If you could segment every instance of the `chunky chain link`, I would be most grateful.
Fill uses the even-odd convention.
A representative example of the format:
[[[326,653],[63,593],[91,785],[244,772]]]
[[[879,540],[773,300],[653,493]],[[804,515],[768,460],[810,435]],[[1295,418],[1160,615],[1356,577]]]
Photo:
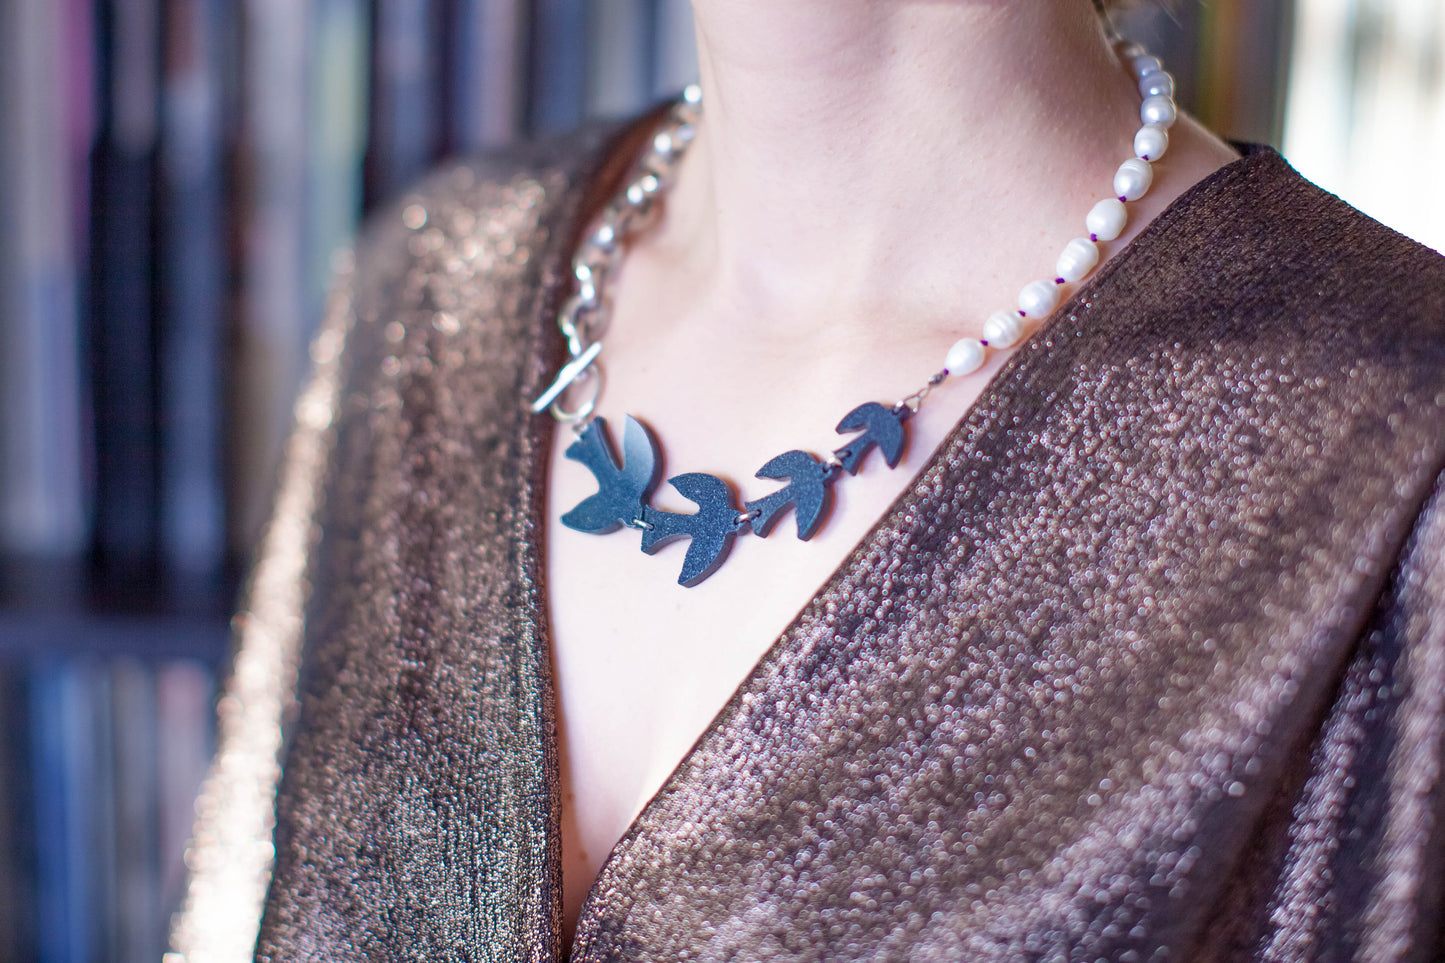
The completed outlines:
[[[606,280],[619,263],[627,240],[655,221],[662,195],[695,134],[701,108],[701,90],[691,84],[671,110],[668,119],[637,163],[631,180],[607,206],[582,241],[571,263],[577,291],[561,307],[556,322],[567,343],[568,359],[550,385],[530,406],[533,413],[548,411],[558,421],[582,430],[594,413],[601,389],[601,369],[598,360],[610,312]]]

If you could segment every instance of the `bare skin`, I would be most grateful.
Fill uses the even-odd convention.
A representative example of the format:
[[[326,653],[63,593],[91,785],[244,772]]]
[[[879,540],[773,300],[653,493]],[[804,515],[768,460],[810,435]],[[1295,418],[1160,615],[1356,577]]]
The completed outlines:
[[[833,425],[863,400],[893,401],[920,387],[959,336],[978,336],[983,319],[1031,280],[1049,276],[1059,248],[1082,231],[1083,216],[1108,187],[1137,130],[1138,91],[1104,39],[1088,0],[695,0],[706,117],[656,227],[631,245],[613,290],[615,309],[603,357],[607,379],[599,411],[619,431],[625,412],[643,417],[663,441],[666,474],[705,470],[731,479],[751,498],[773,488],[749,476],[769,458],[792,447],[822,452],[838,444]],[[549,485],[548,586],[560,719],[563,802],[564,927],[570,938],[582,901],[613,846],[773,642],[895,500],[1008,357],[1001,352],[979,374],[948,382],[915,417],[904,463],[890,472],[875,458],[861,474],[835,487],[834,513],[811,542],[796,540],[790,517],[766,540],[744,535],[718,573],[691,590],[675,585],[686,543],[643,556],[631,532],[598,537],[567,530],[555,518],[596,489],[587,470],[562,458],[571,432],[556,432]],[[1181,192],[1237,155],[1187,117],[1176,126],[1150,195],[1133,207],[1128,233],[1103,251],[1113,255]],[[664,486],[655,501],[663,508],[690,512],[692,506]]]

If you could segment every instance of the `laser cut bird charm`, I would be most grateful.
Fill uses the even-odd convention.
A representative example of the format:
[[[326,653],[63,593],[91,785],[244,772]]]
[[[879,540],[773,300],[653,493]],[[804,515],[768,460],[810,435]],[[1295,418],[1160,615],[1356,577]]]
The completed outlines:
[[[613,453],[605,420],[599,417],[589,423],[578,438],[564,453],[567,458],[580,462],[593,474],[599,485],[599,491],[581,502],[561,518],[563,525],[578,531],[595,534],[609,533],[624,525],[637,527],[642,509],[656,488],[660,467],[656,439],[640,422],[628,415],[625,423],[623,439],[623,461],[619,464]]]
[[[678,581],[682,586],[691,587],[709,576],[726,558],[735,535],[748,527],[749,519],[734,504],[731,488],[720,478],[706,473],[687,473],[669,478],[669,483],[680,493],[700,507],[694,514],[679,514],[646,507],[641,549],[650,555],[677,538],[688,537],[690,543]]]

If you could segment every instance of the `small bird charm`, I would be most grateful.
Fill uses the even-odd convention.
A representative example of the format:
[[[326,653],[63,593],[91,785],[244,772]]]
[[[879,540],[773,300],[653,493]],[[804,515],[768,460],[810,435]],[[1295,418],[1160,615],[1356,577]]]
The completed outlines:
[[[752,530],[763,537],[767,536],[785,508],[793,505],[799,540],[808,540],[816,531],[827,513],[831,500],[830,486],[839,466],[820,461],[806,452],[792,450],[771,459],[755,475],[760,478],[786,479],[790,482],[785,488],[757,500],[746,502],[747,510],[758,513],[752,522]]]
[[[561,518],[563,525],[578,531],[595,534],[606,534],[624,525],[637,526],[643,507],[656,488],[660,466],[657,442],[648,429],[631,416],[627,416],[623,440],[624,459],[620,465],[613,454],[605,419],[596,418],[586,426],[579,438],[568,447],[564,456],[581,463],[591,471],[599,485],[599,492],[585,499]]]
[[[669,478],[669,483],[680,493],[699,506],[699,511],[692,514],[679,514],[647,507],[645,514],[641,550],[652,555],[670,541],[683,537],[690,538],[690,543],[678,581],[682,586],[691,587],[712,574],[726,558],[736,534],[747,527],[748,522],[734,503],[731,489],[721,478],[705,473],[688,473]]]
[[[890,469],[896,467],[901,458],[906,440],[904,421],[912,412],[905,406],[890,408],[875,402],[868,402],[847,413],[836,429],[840,434],[863,429],[862,434],[834,453],[841,463],[842,468],[850,474],[856,474],[870,450],[876,446]]]

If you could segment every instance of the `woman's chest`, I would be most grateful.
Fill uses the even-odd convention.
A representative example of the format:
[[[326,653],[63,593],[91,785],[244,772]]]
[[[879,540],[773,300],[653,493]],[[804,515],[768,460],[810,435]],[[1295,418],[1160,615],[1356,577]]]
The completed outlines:
[[[891,550],[877,538],[880,520],[905,492],[983,385],[963,385],[895,426],[900,429],[895,468],[875,442],[851,473],[825,465],[831,450],[868,435],[872,428],[830,431],[854,400],[800,398],[786,417],[778,411],[779,384],[764,384],[740,395],[730,387],[745,377],[708,376],[684,385],[648,377],[656,360],[646,352],[618,351],[609,363],[608,413],[578,434],[559,425],[549,453],[545,522],[549,622],[568,790],[590,863],[597,865],[778,638],[856,552]],[[823,480],[776,470],[754,472],[787,447],[789,437],[817,451],[790,451],[798,462],[828,471]],[[726,533],[719,539],[703,518],[717,509],[706,490],[677,477],[700,472],[719,494]],[[614,489],[626,492],[628,523],[608,505],[596,518],[582,518]],[[626,476],[651,478],[656,488],[639,497]],[[656,417],[628,425],[627,411],[655,413]],[[761,511],[770,510],[772,525],[757,521]],[[674,528],[670,538],[657,537],[667,524]]]
[[[798,538],[795,517],[787,512],[766,539],[745,531],[732,538],[726,558],[708,577],[689,589],[677,583],[692,545],[684,536],[651,555],[642,551],[643,530],[622,527],[605,534],[580,533],[557,519],[598,489],[596,480],[565,454],[575,442],[570,432],[559,432],[552,451],[546,545],[549,616],[562,765],[564,912],[571,919],[612,848],[789,626],[862,542],[865,547],[875,526],[929,452],[920,449],[893,474],[879,460],[874,472],[833,495],[826,523],[807,541]],[[675,491],[660,494],[655,502],[682,513],[690,506]],[[779,482],[752,482],[754,488],[783,488]]]

